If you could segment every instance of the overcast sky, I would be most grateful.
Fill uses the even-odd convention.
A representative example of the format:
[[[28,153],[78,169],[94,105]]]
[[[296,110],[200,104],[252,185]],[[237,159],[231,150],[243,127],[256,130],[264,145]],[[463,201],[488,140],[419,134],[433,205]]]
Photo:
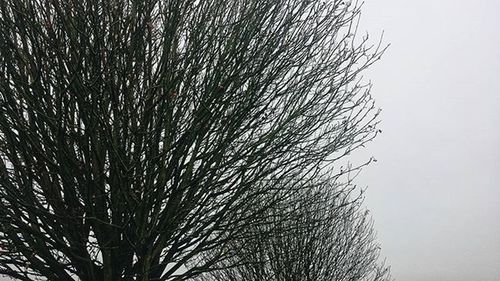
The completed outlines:
[[[364,153],[375,156],[379,162],[368,167],[358,179],[359,185],[368,186],[366,203],[372,212],[384,255],[392,266],[393,275],[397,281],[496,281],[500,280],[500,77],[500,0],[459,1],[455,0],[432,1],[428,0],[367,0],[364,5],[362,27],[375,37],[385,30],[385,39],[391,46],[382,60],[366,73],[374,84],[372,93],[382,110],[382,134],[368,146]]]
[[[407,1],[401,0],[366,0],[361,27],[373,35],[379,35],[381,30],[385,30],[385,41],[392,43],[384,58],[367,73],[374,84],[372,93],[383,111],[382,124],[383,134],[368,146],[366,153],[375,156],[379,161],[365,170],[358,180],[359,185],[368,186],[367,205],[372,211],[384,255],[392,266],[393,276],[399,281],[500,281],[500,54],[500,0],[457,1],[453,0],[432,1],[428,0]]]

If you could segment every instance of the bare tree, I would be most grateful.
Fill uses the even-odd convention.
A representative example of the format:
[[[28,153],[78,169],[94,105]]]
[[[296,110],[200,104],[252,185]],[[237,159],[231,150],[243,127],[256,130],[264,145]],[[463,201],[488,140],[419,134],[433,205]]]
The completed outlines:
[[[359,6],[336,1],[285,0],[279,1],[243,0],[109,0],[0,0],[0,273],[22,280],[182,280],[208,270],[217,260],[186,267],[194,257],[230,243],[250,224],[256,223],[266,210],[282,200],[280,194],[292,194],[298,177],[317,177],[333,162],[376,136],[377,110],[359,73],[379,58],[383,50],[377,45],[369,45],[367,37],[355,36]]]
[[[268,211],[267,221],[254,225],[246,230],[246,236],[227,245],[226,251],[231,253],[227,259],[221,259],[213,269],[196,278],[197,281],[336,281],[391,281],[388,267],[378,261],[379,249],[367,211],[362,208],[362,194],[353,197],[353,192],[357,189],[349,184],[336,185],[328,181],[318,182],[314,184],[301,182],[301,186],[308,185],[310,189],[303,189]],[[204,258],[212,258],[206,252]]]

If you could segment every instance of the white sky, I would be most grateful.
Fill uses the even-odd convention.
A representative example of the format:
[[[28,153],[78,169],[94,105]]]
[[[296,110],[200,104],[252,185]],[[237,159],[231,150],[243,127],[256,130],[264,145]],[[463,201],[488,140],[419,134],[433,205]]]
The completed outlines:
[[[461,1],[445,0],[439,1],[365,0],[361,30],[367,30],[374,38],[385,30],[385,41],[392,44],[383,58],[367,74],[374,84],[372,94],[382,109],[382,133],[363,153],[375,156],[379,161],[366,169],[358,179],[359,185],[368,186],[366,202],[374,217],[379,239],[396,281],[500,281],[500,41],[500,0]]]

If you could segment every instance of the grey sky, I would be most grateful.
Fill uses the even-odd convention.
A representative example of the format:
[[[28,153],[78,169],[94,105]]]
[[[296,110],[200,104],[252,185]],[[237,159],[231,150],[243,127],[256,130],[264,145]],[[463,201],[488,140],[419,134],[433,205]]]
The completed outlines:
[[[379,240],[383,245],[383,253],[391,264],[394,277],[399,281],[496,281],[500,280],[500,93],[500,2],[495,0],[469,1],[444,0],[438,1],[367,0],[364,6],[362,29],[375,36],[385,29],[385,41],[392,44],[384,58],[366,74],[374,82],[373,95],[383,109],[382,124],[383,134],[367,147],[366,153],[374,156],[380,161],[366,169],[358,179],[359,185],[368,186],[367,203],[375,219]]]

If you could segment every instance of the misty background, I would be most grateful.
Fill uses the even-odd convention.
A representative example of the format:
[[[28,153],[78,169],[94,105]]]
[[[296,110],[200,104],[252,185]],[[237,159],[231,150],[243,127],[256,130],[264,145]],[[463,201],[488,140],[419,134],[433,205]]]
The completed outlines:
[[[384,41],[391,44],[384,57],[364,75],[374,82],[372,93],[382,111],[382,134],[361,153],[364,158],[373,156],[379,161],[366,168],[357,180],[358,186],[368,186],[366,204],[374,219],[379,241],[382,245],[382,255],[391,266],[394,278],[399,281],[500,281],[500,172],[500,135],[498,127],[500,123],[500,15],[500,2],[492,0],[460,1],[445,0],[435,1],[367,0],[364,4],[360,30],[367,30],[374,40],[384,31]]]
[[[358,186],[368,186],[366,204],[371,211],[382,248],[382,254],[391,266],[394,279],[401,281],[500,281],[500,133],[500,2],[492,0],[466,1],[435,1],[367,0],[364,4],[360,30],[367,31],[374,40],[384,31],[384,41],[391,44],[384,57],[364,75],[374,83],[372,94],[382,110],[382,134],[363,151],[364,156],[374,156],[378,161],[365,169],[357,179]]]

